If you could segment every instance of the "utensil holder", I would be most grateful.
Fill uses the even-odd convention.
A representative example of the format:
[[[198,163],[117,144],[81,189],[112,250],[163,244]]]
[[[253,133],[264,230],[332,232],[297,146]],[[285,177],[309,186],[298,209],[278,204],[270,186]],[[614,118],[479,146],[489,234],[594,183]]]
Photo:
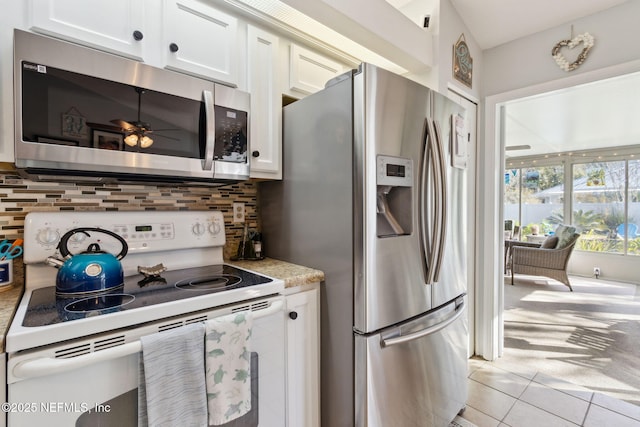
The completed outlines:
[[[13,281],[13,259],[4,260],[0,261],[0,286],[12,285]]]

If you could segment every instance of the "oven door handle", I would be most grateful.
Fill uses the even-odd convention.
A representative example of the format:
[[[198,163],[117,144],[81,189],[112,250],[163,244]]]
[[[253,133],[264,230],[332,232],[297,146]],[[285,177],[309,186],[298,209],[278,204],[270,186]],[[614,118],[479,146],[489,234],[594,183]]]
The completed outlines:
[[[12,372],[15,377],[21,379],[25,379],[41,377],[77,369],[104,361],[110,360],[131,355],[141,351],[141,342],[138,340],[133,342],[87,354],[71,358],[58,359],[54,358],[41,358],[20,362],[13,368]]]
[[[137,340],[129,343],[71,358],[42,358],[23,361],[16,364],[11,371],[14,377],[21,380],[46,376],[77,369],[101,362],[127,356],[138,353],[142,350],[141,340]],[[284,304],[283,299],[273,301],[268,308],[256,310],[253,315],[254,319],[268,316],[283,310]]]

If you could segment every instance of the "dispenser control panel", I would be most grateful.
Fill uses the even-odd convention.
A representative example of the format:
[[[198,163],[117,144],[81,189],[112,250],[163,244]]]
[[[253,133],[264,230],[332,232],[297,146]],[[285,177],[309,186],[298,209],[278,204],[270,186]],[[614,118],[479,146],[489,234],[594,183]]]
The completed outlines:
[[[377,158],[377,185],[381,186],[406,187],[411,187],[413,182],[413,161],[410,159],[392,156],[378,155]]]

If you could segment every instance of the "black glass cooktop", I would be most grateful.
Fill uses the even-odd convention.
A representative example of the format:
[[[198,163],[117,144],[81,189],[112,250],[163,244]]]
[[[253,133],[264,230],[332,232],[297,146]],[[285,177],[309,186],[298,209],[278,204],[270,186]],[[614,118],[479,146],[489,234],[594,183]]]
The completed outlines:
[[[57,297],[53,286],[33,290],[23,322],[23,326],[28,327],[43,326],[115,312],[134,309],[219,292],[271,282],[269,278],[227,265],[214,265],[164,272],[158,276],[147,277],[140,275],[126,277],[124,286],[104,293],[71,298]]]

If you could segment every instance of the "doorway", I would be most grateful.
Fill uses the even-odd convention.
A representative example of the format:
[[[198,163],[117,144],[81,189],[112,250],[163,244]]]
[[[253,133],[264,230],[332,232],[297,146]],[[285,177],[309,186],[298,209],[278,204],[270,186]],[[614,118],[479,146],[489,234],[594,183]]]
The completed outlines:
[[[476,353],[488,360],[494,360],[502,355],[504,348],[503,312],[504,308],[503,252],[504,202],[503,190],[505,157],[505,106],[508,102],[537,95],[640,71],[640,63],[634,62],[585,73],[579,74],[550,82],[487,97],[485,101],[484,134],[483,149],[478,152],[479,160],[478,180],[483,192],[478,201],[479,222],[477,227],[478,249],[478,304]]]

